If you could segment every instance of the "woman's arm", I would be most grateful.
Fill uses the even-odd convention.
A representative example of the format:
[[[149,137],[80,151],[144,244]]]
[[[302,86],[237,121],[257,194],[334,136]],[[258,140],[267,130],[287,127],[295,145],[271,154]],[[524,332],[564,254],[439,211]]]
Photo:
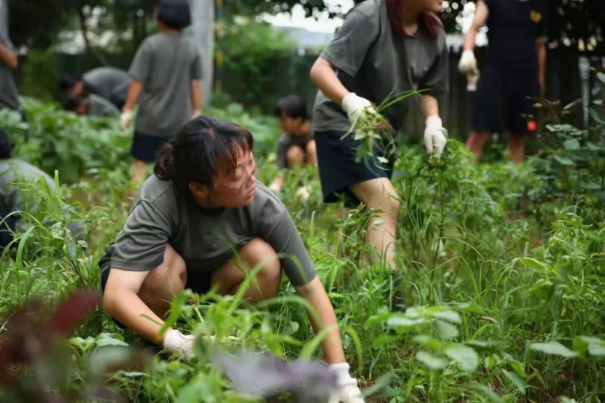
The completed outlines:
[[[312,282],[305,286],[300,287],[296,287],[296,292],[302,297],[306,299],[318,314],[319,323],[316,322],[313,315],[309,315],[309,319],[316,334],[327,328],[331,329],[321,343],[321,346],[325,356],[326,361],[330,364],[342,363],[346,362],[335,313],[332,305],[319,279],[316,277]]]
[[[105,312],[117,320],[143,337],[151,341],[162,345],[164,340],[158,340],[157,336],[164,321],[155,314],[139,297],[138,293],[143,283],[149,272],[145,271],[131,271],[116,269],[112,268],[106,285],[103,297],[103,308]],[[153,319],[153,321],[143,316],[144,315]]]
[[[332,65],[324,58],[320,56],[314,64],[311,70],[310,76],[312,81],[318,88],[321,91],[329,98],[338,104],[342,104],[343,98],[350,93],[349,92],[340,81]]]
[[[471,25],[465,36],[464,45],[464,50],[467,51],[467,50],[474,51],[476,42],[476,37],[480,29],[486,24],[489,14],[489,10],[487,4],[482,0],[477,1],[477,6],[475,16]]]
[[[544,96],[546,75],[547,51],[546,45],[546,41],[544,37],[537,38],[536,47],[538,55],[539,67],[539,80],[542,96]]]
[[[15,70],[18,66],[18,59],[16,53],[11,50],[6,46],[0,43],[0,61],[1,63],[6,65],[10,68]]]
[[[439,117],[439,106],[438,99],[431,95],[422,95],[422,102],[423,110],[425,118],[433,117],[431,116]]]

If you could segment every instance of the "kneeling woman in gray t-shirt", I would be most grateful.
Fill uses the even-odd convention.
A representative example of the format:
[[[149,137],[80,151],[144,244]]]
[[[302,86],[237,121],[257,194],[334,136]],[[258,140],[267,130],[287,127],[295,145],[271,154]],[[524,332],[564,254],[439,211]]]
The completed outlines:
[[[253,303],[275,297],[280,285],[282,268],[298,292],[318,312],[321,325],[310,319],[316,333],[327,327],[333,327],[322,344],[326,359],[336,373],[340,390],[337,397],[344,402],[363,402],[354,378],[350,377],[332,305],[316,274],[307,252],[294,224],[283,204],[255,178],[256,165],[253,154],[253,139],[250,132],[233,123],[201,117],[186,123],[173,140],[161,150],[156,161],[155,173],[140,188],[126,222],[114,243],[107,248],[106,254],[100,263],[104,290],[103,307],[113,318],[149,340],[156,341],[164,317],[174,296],[187,288],[202,294],[215,285],[221,294],[236,294],[247,272],[259,264],[263,266],[256,276],[256,283],[247,290],[246,299]],[[169,328],[161,342],[165,350],[193,356],[194,338]],[[277,254],[290,257],[278,259]]]

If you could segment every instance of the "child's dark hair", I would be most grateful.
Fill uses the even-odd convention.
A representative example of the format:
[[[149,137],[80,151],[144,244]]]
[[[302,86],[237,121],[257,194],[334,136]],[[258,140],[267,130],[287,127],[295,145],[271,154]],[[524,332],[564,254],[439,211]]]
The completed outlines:
[[[12,148],[8,134],[2,129],[0,127],[0,159],[7,159],[11,158],[12,154]]]
[[[82,76],[78,75],[64,74],[66,75],[62,75],[59,81],[59,89],[61,93],[64,93],[68,91],[71,91],[76,84],[80,81],[82,81]]]
[[[274,115],[280,118],[284,112],[286,116],[294,119],[299,118],[303,120],[307,120],[307,109],[305,101],[299,96],[295,95],[290,95],[279,100],[274,110]]]
[[[86,96],[72,95],[65,101],[63,105],[64,109],[68,111],[75,112],[87,98]]]
[[[156,10],[156,19],[170,29],[182,30],[191,24],[191,18],[189,0],[160,0]]]
[[[190,121],[181,127],[175,138],[162,148],[157,157],[154,172],[159,179],[166,181],[170,180],[174,182],[178,189],[182,191],[188,189],[189,184],[193,182],[211,187],[214,178],[220,171],[225,169],[234,172],[237,165],[237,156],[239,147],[245,151],[253,151],[253,137],[250,132],[237,124],[206,117],[200,117]]]

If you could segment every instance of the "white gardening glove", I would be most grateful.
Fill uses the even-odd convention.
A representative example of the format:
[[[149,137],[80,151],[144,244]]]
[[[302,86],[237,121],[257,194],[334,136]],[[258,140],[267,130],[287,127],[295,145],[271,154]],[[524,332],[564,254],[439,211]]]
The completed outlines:
[[[163,349],[171,353],[177,353],[183,356],[188,360],[195,356],[195,337],[191,335],[184,335],[179,330],[169,329],[166,333],[164,339],[163,345]]]
[[[133,118],[133,114],[131,110],[124,110],[121,115],[121,119],[120,119],[122,131],[123,130],[125,134],[126,132],[127,134],[128,130]]]
[[[444,150],[447,143],[447,139],[445,135],[446,131],[442,125],[442,121],[439,117],[435,116],[429,116],[426,121],[426,128],[424,133],[424,137],[426,149],[428,154],[433,154],[434,150],[436,150],[436,156],[440,158]]]
[[[474,52],[471,50],[465,50],[462,54],[459,64],[459,70],[462,74],[471,75],[478,75],[477,61]]]
[[[371,113],[376,113],[370,101],[364,98],[359,97],[354,93],[350,93],[343,98],[342,105],[343,110],[347,113],[349,120],[352,124],[355,124],[357,120],[366,108]]]
[[[311,193],[311,188],[307,186],[301,186],[297,191],[295,195],[296,198],[303,203],[305,203],[309,200]]]
[[[348,363],[331,364],[329,368],[336,374],[338,391],[332,394],[328,403],[365,403],[365,401],[355,379],[350,376],[350,368]]]
[[[197,110],[194,110],[192,114],[191,119],[194,119],[199,117],[203,115],[202,114],[200,110],[196,109]]]

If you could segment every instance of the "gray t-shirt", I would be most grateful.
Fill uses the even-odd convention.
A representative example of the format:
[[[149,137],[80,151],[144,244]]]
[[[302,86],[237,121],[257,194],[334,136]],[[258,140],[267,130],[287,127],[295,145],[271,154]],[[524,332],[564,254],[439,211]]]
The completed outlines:
[[[125,101],[127,97],[127,93],[131,82],[131,78],[128,73],[122,70],[111,67],[102,67],[91,70],[83,76],[83,81],[92,93],[111,101]]]
[[[413,90],[430,89],[427,93],[442,98],[448,92],[448,48],[446,44],[446,35],[442,30],[437,37],[431,37],[421,25],[415,37],[399,36],[392,30],[384,0],[367,0],[352,10],[330,44],[321,55],[334,67],[340,80],[348,90],[379,105],[390,96]],[[351,124],[341,106],[329,99],[320,91],[317,96],[314,108],[313,131],[348,131]],[[408,103],[404,100],[385,110],[384,114],[395,129],[399,130],[403,125],[408,109]]]
[[[294,286],[306,285],[317,276],[299,234],[284,205],[263,185],[257,182],[256,192],[253,202],[246,207],[215,210],[203,210],[193,199],[191,195],[180,195],[172,181],[163,181],[152,175],[138,191],[134,204],[124,225],[115,242],[107,248],[106,254],[99,264],[104,270],[110,267],[124,270],[149,271],[162,264],[166,245],[170,244],[184,259],[189,273],[210,273],[220,268],[234,256],[234,252],[256,237],[262,238],[279,253],[294,257],[301,264],[301,270],[295,260],[286,257],[281,260],[285,272]]]
[[[153,135],[160,137],[170,137],[174,135],[181,125],[187,121],[192,115],[191,95],[191,81],[201,79],[201,57],[192,40],[182,33],[162,33],[147,38],[138,50],[130,69],[130,75],[134,79],[142,82],[143,89],[139,101],[139,107],[136,125],[136,130],[142,134]]]
[[[21,181],[28,182],[33,182],[42,176],[54,192],[55,184],[53,179],[47,174],[36,167],[22,160],[15,159],[0,160],[0,208],[10,211],[23,210],[23,200],[22,200],[19,187],[12,183]]]
[[[16,84],[14,79],[13,72],[9,67],[2,63],[0,63],[0,108],[10,109],[12,110],[19,111],[22,109]],[[0,43],[12,50],[14,50],[14,46],[10,40],[8,32],[8,0],[0,0]]]
[[[100,96],[91,93],[90,98],[90,103],[87,115],[92,116],[109,117],[116,116],[120,114],[120,112],[117,107],[106,99]]]

